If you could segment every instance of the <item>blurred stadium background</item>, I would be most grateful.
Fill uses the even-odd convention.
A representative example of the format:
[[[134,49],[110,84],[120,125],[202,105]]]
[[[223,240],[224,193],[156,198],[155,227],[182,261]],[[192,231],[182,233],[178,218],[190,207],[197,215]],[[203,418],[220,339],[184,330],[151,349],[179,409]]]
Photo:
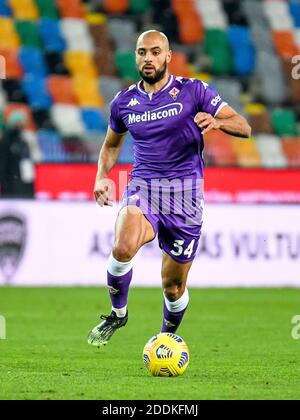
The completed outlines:
[[[291,319],[299,310],[299,290],[261,290],[262,287],[300,287],[300,0],[289,0],[0,0],[0,229],[0,286],[0,313],[7,321],[7,341],[0,340],[2,383],[0,398],[138,398],[294,398],[299,385],[298,343],[291,339]],[[161,289],[133,290],[130,299],[131,323],[114,340],[113,345],[99,353],[86,347],[85,336],[99,314],[110,310],[106,289],[84,288],[13,288],[4,286],[82,286],[106,284],[106,266],[113,239],[113,229],[118,207],[100,209],[92,200],[98,154],[106,133],[110,102],[117,92],[137,80],[134,51],[138,33],[152,28],[162,30],[169,37],[174,54],[170,71],[175,75],[199,78],[215,86],[225,100],[248,119],[253,129],[253,138],[246,140],[235,139],[221,132],[211,132],[205,138],[206,181],[206,209],[204,230],[199,253],[190,274],[191,306],[180,332],[190,345],[192,357],[191,369],[178,382],[153,382],[141,370],[141,350],[146,341],[159,327],[161,320]],[[160,286],[160,251],[156,242],[144,247],[136,258],[133,286]],[[133,162],[132,138],[128,135],[118,163],[109,176],[115,181],[117,201],[124,188]],[[195,290],[198,286],[260,287],[252,290]],[[9,138],[23,147],[11,148],[9,159],[4,147]],[[17,141],[13,129],[21,126]]]

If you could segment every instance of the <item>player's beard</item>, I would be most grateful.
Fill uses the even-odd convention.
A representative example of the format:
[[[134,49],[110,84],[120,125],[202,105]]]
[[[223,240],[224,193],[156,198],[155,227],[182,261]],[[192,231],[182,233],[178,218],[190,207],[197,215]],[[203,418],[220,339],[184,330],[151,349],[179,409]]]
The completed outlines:
[[[166,59],[164,63],[159,69],[155,70],[154,76],[148,76],[142,71],[144,70],[139,70],[139,73],[142,79],[147,83],[151,85],[153,85],[157,83],[163,79],[166,73],[167,69],[167,61]]]

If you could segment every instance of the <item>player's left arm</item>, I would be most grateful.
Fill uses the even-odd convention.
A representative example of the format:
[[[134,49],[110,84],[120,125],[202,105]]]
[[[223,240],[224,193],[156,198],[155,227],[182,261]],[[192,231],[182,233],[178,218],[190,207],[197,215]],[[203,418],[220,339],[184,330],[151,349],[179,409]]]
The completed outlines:
[[[202,134],[204,134],[211,130],[221,130],[233,136],[247,138],[251,137],[252,130],[246,119],[242,115],[238,114],[235,110],[228,105],[224,105],[215,117],[208,113],[202,112],[198,113],[194,119],[199,128],[203,129]]]

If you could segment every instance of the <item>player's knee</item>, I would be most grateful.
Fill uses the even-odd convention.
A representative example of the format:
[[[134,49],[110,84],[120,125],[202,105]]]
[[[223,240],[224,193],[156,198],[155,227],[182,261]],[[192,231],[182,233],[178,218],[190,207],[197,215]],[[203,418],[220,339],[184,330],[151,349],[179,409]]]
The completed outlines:
[[[129,242],[127,243],[123,241],[118,241],[114,244],[112,252],[114,257],[117,261],[123,262],[127,262],[131,260],[135,255],[137,251],[135,244]]]
[[[164,285],[163,290],[165,296],[170,302],[174,302],[178,300],[183,295],[184,291],[184,287],[179,280],[176,284],[168,285]]]

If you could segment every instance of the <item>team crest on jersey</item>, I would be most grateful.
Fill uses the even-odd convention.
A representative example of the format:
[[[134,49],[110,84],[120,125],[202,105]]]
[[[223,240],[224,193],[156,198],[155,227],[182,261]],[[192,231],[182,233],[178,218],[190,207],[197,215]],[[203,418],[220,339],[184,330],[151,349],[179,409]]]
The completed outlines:
[[[178,90],[178,89],[174,87],[174,89],[173,87],[169,93],[170,95],[173,99],[174,100],[176,100],[180,92],[180,90]]]

